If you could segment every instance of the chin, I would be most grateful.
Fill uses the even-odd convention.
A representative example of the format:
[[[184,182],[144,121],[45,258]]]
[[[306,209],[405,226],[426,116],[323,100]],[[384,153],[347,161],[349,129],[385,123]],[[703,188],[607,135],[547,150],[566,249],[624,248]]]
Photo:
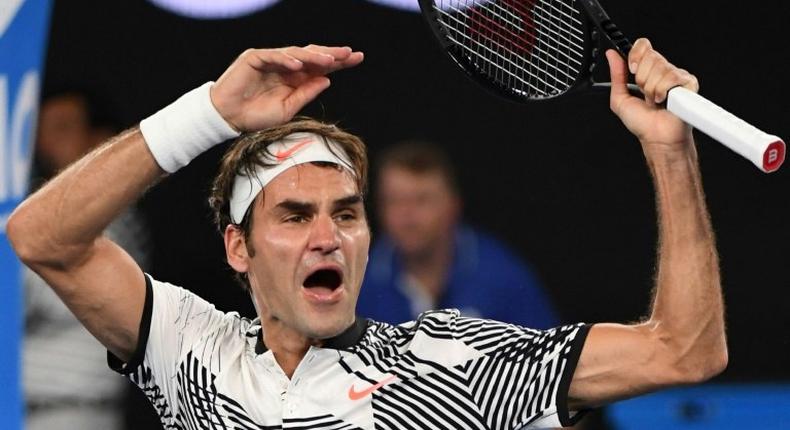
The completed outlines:
[[[350,317],[337,317],[323,320],[317,324],[311,324],[308,328],[310,338],[319,339],[327,339],[339,335],[353,323],[354,319],[353,315]]]

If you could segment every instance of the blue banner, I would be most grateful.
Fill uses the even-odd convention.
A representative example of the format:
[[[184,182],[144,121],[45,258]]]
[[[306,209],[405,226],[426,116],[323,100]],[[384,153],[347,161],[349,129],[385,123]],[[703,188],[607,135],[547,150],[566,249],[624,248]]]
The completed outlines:
[[[709,384],[691,387],[671,389],[613,404],[606,409],[608,421],[616,430],[733,430],[756,429],[783,429],[790,428],[790,384]]]
[[[22,330],[22,291],[19,278],[20,265],[9,245],[5,232],[8,217],[13,208],[27,195],[32,146],[38,109],[44,51],[50,12],[50,0],[3,0],[0,4],[0,281],[0,344],[4,350],[0,357],[0,414],[3,418],[3,428],[14,429],[22,428],[23,407],[20,383],[20,357]]]

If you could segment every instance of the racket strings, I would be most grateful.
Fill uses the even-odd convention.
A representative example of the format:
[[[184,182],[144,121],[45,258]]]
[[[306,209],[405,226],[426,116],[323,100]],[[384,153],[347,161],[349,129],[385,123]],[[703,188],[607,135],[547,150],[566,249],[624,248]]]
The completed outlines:
[[[486,74],[501,82],[506,80],[510,84],[515,80],[529,87],[533,90],[539,92],[544,91],[539,87],[535,85],[536,81],[545,86],[558,90],[529,69],[513,60],[514,56],[505,54],[513,54],[513,51],[493,42],[496,46],[492,47],[488,44],[480,41],[463,32],[452,29],[454,34],[446,36],[453,42],[472,56],[472,62],[477,66],[484,69]],[[504,55],[500,50],[505,52]]]
[[[434,7],[438,20],[444,29],[446,36],[476,69],[500,85],[529,98],[543,98],[558,95],[568,90],[583,71],[585,54],[583,21],[572,0],[435,0]]]

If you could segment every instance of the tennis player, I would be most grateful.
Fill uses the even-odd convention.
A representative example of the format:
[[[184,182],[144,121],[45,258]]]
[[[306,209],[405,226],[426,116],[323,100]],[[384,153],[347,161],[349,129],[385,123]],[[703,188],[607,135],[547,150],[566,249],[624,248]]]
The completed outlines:
[[[462,317],[453,309],[428,312],[397,327],[356,317],[354,311],[366,264],[370,236],[362,199],[367,169],[364,145],[357,137],[313,120],[289,121],[302,107],[329,86],[328,73],[358,65],[364,56],[348,48],[315,46],[246,50],[216,82],[199,87],[75,163],[17,208],[8,223],[8,236],[21,259],[44,277],[88,329],[108,348],[111,366],[141,386],[156,408],[166,429],[238,428],[349,429],[457,428],[498,429],[569,426],[579,419],[585,409],[674,385],[700,382],[724,370],[727,360],[717,254],[705,204],[691,129],[660,106],[669,88],[679,85],[697,91],[696,78],[672,65],[641,38],[625,62],[612,52],[608,55],[612,79],[611,108],[640,140],[656,188],[660,237],[658,270],[651,314],[637,324],[576,324],[540,331],[500,322]],[[242,133],[246,134],[229,149],[217,177],[211,201],[224,236],[227,259],[253,297],[260,318],[253,321],[219,311],[195,295],[143,273],[125,252],[100,234],[112,219],[166,174],[174,172],[207,149]],[[632,97],[625,87],[629,67],[646,97]]]

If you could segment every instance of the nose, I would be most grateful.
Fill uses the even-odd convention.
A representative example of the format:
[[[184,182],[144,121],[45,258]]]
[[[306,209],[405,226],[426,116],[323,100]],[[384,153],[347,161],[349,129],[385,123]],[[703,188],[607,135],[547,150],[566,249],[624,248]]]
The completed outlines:
[[[330,216],[321,215],[316,218],[311,229],[309,245],[309,250],[319,252],[323,254],[329,254],[340,248],[340,240],[338,227],[334,221]]]

